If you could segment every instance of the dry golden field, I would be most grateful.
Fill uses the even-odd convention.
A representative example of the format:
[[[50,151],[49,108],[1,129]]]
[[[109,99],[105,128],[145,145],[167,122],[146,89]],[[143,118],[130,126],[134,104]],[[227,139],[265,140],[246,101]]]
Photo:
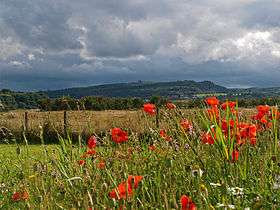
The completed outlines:
[[[106,111],[67,111],[67,128],[73,132],[84,132],[82,131],[97,132],[107,130],[113,127],[120,127],[120,126],[129,128],[133,130],[140,128],[139,123],[142,112],[138,111],[113,111],[110,110]],[[63,111],[40,112],[35,110],[28,110],[28,130],[32,131],[39,130],[40,126],[44,126],[45,124],[49,124],[54,128],[59,131],[63,130],[64,120]],[[17,111],[4,112],[0,113],[0,127],[5,127],[13,131],[18,131],[23,129],[25,119],[24,118],[25,110],[15,110]]]
[[[145,124],[150,121],[141,110],[136,111],[122,110],[91,111],[86,111],[67,111],[67,129],[72,132],[77,133],[97,133],[110,130],[113,127],[122,127],[137,132],[143,132],[145,128]],[[39,130],[40,126],[43,126],[47,124],[53,128],[58,131],[63,131],[64,122],[63,121],[63,111],[42,112],[35,110],[28,110],[28,130],[34,132]],[[4,127],[14,132],[18,132],[23,130],[24,124],[24,114],[27,110],[16,110],[14,111],[4,112],[0,113],[0,127]],[[190,117],[193,118],[195,114],[193,110],[180,110],[186,118]],[[249,109],[241,109],[240,114],[245,117],[252,114],[253,110]],[[144,117],[147,120],[143,120]],[[154,124],[151,121],[150,124]],[[164,111],[161,112],[164,114]]]

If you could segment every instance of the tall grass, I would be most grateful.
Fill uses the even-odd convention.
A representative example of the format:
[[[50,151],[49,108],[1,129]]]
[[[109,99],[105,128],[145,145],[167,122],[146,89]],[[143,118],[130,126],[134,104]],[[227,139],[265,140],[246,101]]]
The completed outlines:
[[[70,134],[67,139],[59,135],[59,144],[44,146],[44,136],[40,134],[41,145],[34,146],[26,144],[0,145],[0,208],[5,209],[143,209],[181,209],[180,199],[182,195],[187,195],[192,198],[198,209],[249,209],[280,209],[280,190],[279,125],[276,112],[272,111],[272,127],[257,131],[257,145],[252,145],[247,141],[239,147],[236,142],[235,135],[225,135],[221,123],[224,118],[228,123],[231,119],[253,123],[249,118],[243,118],[241,114],[235,115],[228,109],[219,111],[219,118],[211,119],[204,110],[197,110],[187,115],[179,109],[160,109],[160,128],[155,127],[156,120],[154,116],[148,116],[143,113],[139,122],[147,132],[142,134],[125,126],[121,127],[128,132],[129,140],[121,144],[117,144],[113,142],[109,131],[97,138],[96,154],[85,157],[84,155],[87,150],[87,139],[79,138],[81,143],[73,143]],[[125,199],[113,199],[109,196],[110,192],[127,179],[129,175],[141,175],[143,179],[133,193]],[[203,144],[201,136],[206,131],[215,139],[214,144]],[[192,122],[192,130],[183,129],[180,123],[182,119],[187,119]],[[28,192],[28,198],[16,200],[12,198],[15,192]],[[233,160],[232,152],[238,148],[239,158]],[[237,124],[233,128],[229,128],[228,133],[237,132]],[[165,130],[165,135],[161,134],[160,130]],[[84,164],[80,164],[80,160],[85,160]],[[215,130],[211,129],[214,125]]]

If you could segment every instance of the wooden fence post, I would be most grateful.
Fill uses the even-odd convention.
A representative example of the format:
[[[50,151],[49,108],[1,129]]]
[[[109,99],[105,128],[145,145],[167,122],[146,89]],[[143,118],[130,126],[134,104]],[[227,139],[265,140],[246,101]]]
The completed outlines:
[[[63,118],[64,133],[64,138],[67,138],[67,129],[68,131],[67,127],[68,129],[67,120],[67,111],[64,111]]]

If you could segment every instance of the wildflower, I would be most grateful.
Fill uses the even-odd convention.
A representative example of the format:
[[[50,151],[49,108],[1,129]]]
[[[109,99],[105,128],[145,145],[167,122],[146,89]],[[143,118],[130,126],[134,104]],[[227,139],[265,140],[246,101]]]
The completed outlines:
[[[14,194],[13,192],[12,199],[14,201],[20,201],[21,199],[21,193],[19,192],[15,192]]]
[[[91,156],[96,154],[96,151],[92,149],[88,150],[86,153],[87,155],[91,155]]]
[[[257,106],[258,113],[259,112],[267,114],[269,112],[270,108],[270,106],[266,105],[261,105]]]
[[[170,102],[166,103],[166,105],[167,109],[171,110],[176,108],[176,105]]]
[[[186,195],[182,195],[180,201],[181,199],[181,206],[182,206],[181,210],[195,210],[197,209],[195,204],[192,200],[191,198]]]
[[[97,144],[97,141],[95,136],[92,136],[88,139],[87,144],[88,148],[91,149],[95,148]]]
[[[257,130],[257,126],[255,124],[251,124],[249,127],[248,137],[250,138],[250,144],[254,146],[255,144],[256,146],[256,140]]]
[[[186,119],[182,119],[180,123],[181,127],[186,131],[192,132],[193,128],[192,123]]]
[[[127,181],[123,182],[115,189],[114,189],[110,192],[109,193],[110,198],[115,199],[126,199],[128,195],[129,198],[130,197],[133,195],[133,189],[137,189],[137,188],[139,184],[141,180],[142,182],[143,176],[133,176],[129,175]]]
[[[239,155],[239,151],[237,150],[233,150],[232,155],[232,162],[236,162],[238,159]]]
[[[150,103],[147,103],[143,105],[143,110],[150,115],[155,115],[156,113],[156,106],[155,105]]]
[[[102,169],[104,169],[106,166],[106,162],[103,160],[102,160],[98,162],[97,167],[97,168]]]
[[[214,140],[212,136],[208,131],[207,133],[203,133],[201,138],[202,138],[203,145],[204,144],[210,144],[210,145],[214,144]]]
[[[173,138],[168,135],[167,134],[165,130],[163,129],[161,129],[159,133],[160,137],[161,137],[167,141],[171,141],[172,139]]]
[[[260,123],[264,124],[264,125],[268,123],[268,121],[265,116],[260,119]]]
[[[27,200],[29,199],[29,193],[26,191],[22,191],[24,192],[17,192],[13,193],[12,198],[12,200],[16,202],[22,200],[26,201]]]
[[[230,101],[226,101],[225,103],[221,104],[221,109],[226,110],[227,108],[227,106],[230,110],[234,110],[232,109],[236,106],[236,102]]]
[[[149,148],[150,151],[154,151],[156,148],[156,146],[154,145],[150,145]]]
[[[26,201],[27,200],[29,199],[29,193],[27,191],[23,191],[25,192],[22,192],[21,197],[21,199]]]
[[[115,143],[119,143],[126,142],[128,140],[128,136],[127,132],[126,132],[119,128],[113,128],[111,131],[112,139]]]
[[[257,142],[256,143],[256,138],[250,138],[250,144],[253,146],[255,146]]]
[[[228,187],[227,190],[231,195],[234,195],[239,196],[244,194],[244,189],[239,187]]]
[[[235,123],[235,121],[231,119],[230,118],[229,122],[226,120],[222,120],[222,126],[221,127],[224,133],[227,134],[228,132],[229,127],[231,131],[234,127]]]
[[[219,105],[219,100],[215,97],[208,97],[207,99],[206,97],[205,103],[206,101],[207,105],[214,107],[217,107],[215,106]]]
[[[254,116],[252,118],[255,120],[261,120],[264,116],[268,114],[270,110],[270,107],[267,105],[261,105],[257,106],[258,113]]]
[[[80,166],[83,166],[85,164],[85,160],[79,160],[79,162],[78,162]]]
[[[249,137],[250,138],[256,137],[257,133],[257,128],[255,124],[251,124],[249,127],[249,135],[248,133]]]

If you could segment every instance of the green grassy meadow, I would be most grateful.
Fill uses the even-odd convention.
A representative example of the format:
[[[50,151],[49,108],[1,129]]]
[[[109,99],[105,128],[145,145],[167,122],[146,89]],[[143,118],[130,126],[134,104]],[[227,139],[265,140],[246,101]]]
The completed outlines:
[[[117,143],[110,131],[102,136],[96,136],[96,145],[90,147],[87,139],[80,138],[78,143],[72,143],[71,138],[60,138],[60,143],[55,145],[44,145],[42,140],[42,144],[36,145],[28,145],[28,140],[21,144],[6,144],[0,145],[0,209],[247,209],[280,209],[280,185],[279,122],[272,108],[264,113],[268,124],[261,124],[261,120],[252,120],[239,115],[235,111],[227,109],[223,110],[219,108],[217,119],[203,111],[195,110],[192,116],[186,115],[176,108],[171,110],[162,108],[160,117],[163,123],[156,127],[156,116],[144,113],[141,122],[147,132],[141,133],[123,126],[124,132],[118,138],[128,137],[121,143]],[[244,129],[243,120],[250,126],[254,123],[259,126],[256,132],[256,143],[254,133],[247,127],[248,136],[244,136]],[[122,195],[119,186],[132,176],[142,176],[139,182],[134,178],[131,185],[127,184]],[[187,195],[196,205],[184,207],[181,202],[182,195]],[[182,126],[182,120],[187,118],[192,126],[187,128]],[[234,126],[224,129],[223,122],[231,123],[230,119],[234,121]],[[210,110],[216,110],[214,105]],[[207,139],[202,136],[208,134]],[[240,136],[242,143],[238,142]],[[114,198],[112,191],[116,193]]]

